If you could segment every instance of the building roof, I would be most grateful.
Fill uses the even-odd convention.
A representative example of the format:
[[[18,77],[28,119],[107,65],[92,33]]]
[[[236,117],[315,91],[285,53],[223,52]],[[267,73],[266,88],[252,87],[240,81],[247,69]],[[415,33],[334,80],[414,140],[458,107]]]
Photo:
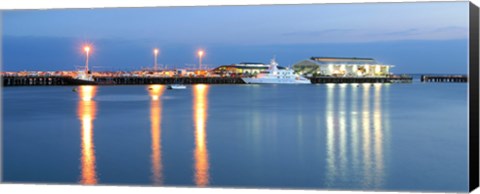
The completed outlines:
[[[342,61],[346,60],[363,61],[374,61],[374,59],[372,58],[365,58],[349,57],[312,57],[309,59],[317,61],[319,60],[324,61]]]
[[[354,65],[376,65],[394,67],[391,65],[383,64],[379,63],[373,59],[371,58],[340,58],[334,57],[336,58],[330,57],[312,57],[312,58],[300,61],[295,64],[294,63],[294,67],[312,67],[318,65],[345,65],[349,66]]]
[[[315,63],[324,64],[326,63],[331,64],[339,63],[344,64],[377,64],[377,62],[372,58],[364,58],[348,57],[350,58],[345,57],[341,58],[342,57],[311,57],[310,60],[317,62]]]

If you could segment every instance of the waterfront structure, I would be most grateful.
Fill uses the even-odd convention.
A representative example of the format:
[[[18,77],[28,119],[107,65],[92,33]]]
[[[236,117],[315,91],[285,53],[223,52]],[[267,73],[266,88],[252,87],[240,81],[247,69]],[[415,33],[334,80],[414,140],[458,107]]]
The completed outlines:
[[[213,73],[223,75],[256,75],[260,73],[268,70],[270,66],[270,64],[261,63],[255,62],[244,62],[235,64],[227,65],[223,65],[213,69]],[[277,66],[278,69],[285,69],[285,67]]]
[[[466,75],[421,75],[420,77],[420,81],[423,82],[464,82],[462,83],[468,82],[468,76]]]
[[[298,73],[309,77],[316,76],[323,76],[346,77],[385,77],[391,75],[390,70],[393,66],[379,63],[372,58],[351,58],[329,57],[312,57],[309,59],[303,60],[293,65],[293,69]]]

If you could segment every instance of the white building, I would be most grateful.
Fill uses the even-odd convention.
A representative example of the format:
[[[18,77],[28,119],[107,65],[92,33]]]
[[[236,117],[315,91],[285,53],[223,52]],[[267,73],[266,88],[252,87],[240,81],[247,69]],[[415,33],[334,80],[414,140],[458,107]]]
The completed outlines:
[[[304,75],[311,76],[325,76],[348,77],[382,77],[390,75],[390,70],[393,66],[391,65],[381,64],[377,62],[371,58],[349,58],[327,57],[312,57],[309,59],[300,61],[293,66],[293,69],[297,72]]]

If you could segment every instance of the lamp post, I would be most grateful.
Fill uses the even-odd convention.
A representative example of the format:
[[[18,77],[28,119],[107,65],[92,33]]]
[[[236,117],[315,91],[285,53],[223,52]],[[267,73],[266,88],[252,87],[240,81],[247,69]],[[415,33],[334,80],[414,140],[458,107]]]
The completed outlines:
[[[87,74],[89,70],[88,66],[89,58],[90,49],[92,49],[88,46],[86,46],[85,45],[84,50],[86,53],[86,69],[85,67]]]
[[[202,58],[204,55],[204,51],[203,50],[199,50],[197,54],[198,54],[199,58],[199,69],[203,68],[202,67]]]
[[[157,71],[157,59],[159,51],[156,47],[153,52],[154,52],[154,71]]]

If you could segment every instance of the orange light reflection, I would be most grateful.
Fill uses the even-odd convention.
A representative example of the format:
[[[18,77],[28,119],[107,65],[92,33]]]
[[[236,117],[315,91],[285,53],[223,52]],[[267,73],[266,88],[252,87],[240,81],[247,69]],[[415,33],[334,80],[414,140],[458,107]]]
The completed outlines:
[[[151,157],[153,178],[152,177],[154,185],[159,185],[163,184],[163,172],[162,174],[163,168],[162,162],[161,145],[161,123],[162,105],[160,100],[159,100],[164,91],[165,87],[162,85],[150,85],[149,88],[149,94],[151,98],[150,110],[151,130],[151,138],[152,143],[151,147],[152,151]]]
[[[81,179],[80,183],[90,185],[97,184],[98,180],[96,172],[96,166],[94,145],[93,136],[93,120],[95,119],[96,109],[96,102],[92,100],[96,93],[96,86],[80,86],[79,89],[80,100],[78,104],[78,116],[82,123],[81,130],[81,138],[82,143],[81,148]]]
[[[207,104],[207,100],[208,86],[201,84],[199,85],[195,85],[193,94],[194,98],[193,106],[194,112],[195,138],[195,149],[194,153],[195,165],[195,182],[197,186],[205,186],[209,184],[209,166],[207,145],[206,138],[206,128]]]

